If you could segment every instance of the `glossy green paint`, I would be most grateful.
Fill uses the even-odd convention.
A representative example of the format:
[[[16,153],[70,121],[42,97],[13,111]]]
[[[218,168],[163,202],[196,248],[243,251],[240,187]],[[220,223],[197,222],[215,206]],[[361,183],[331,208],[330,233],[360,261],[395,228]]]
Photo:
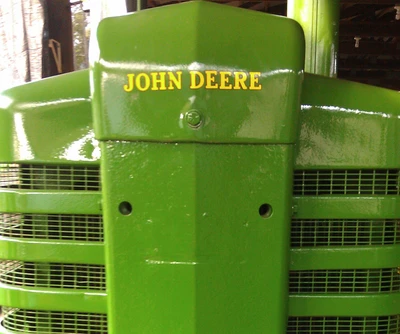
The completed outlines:
[[[0,191],[0,212],[17,212],[40,213],[47,213],[51,212],[61,214],[101,214],[101,194],[98,192],[90,192],[76,191],[72,192],[64,191],[23,191],[13,191],[9,189]]]
[[[398,154],[400,145],[400,96],[398,92],[347,81],[306,74],[302,92],[302,106],[300,122],[301,126],[298,142],[298,153],[296,159],[296,169],[329,169],[334,167],[338,169],[381,169],[400,168],[400,155]]]
[[[304,47],[300,27],[291,20],[205,2],[195,2],[149,10],[118,18],[108,18],[101,23],[98,30],[99,54],[93,69],[93,105],[96,138],[101,139],[103,196],[106,236],[106,256],[109,327],[110,334],[128,333],[152,334],[161,333],[284,333],[287,320],[287,298],[289,241],[294,145],[296,139]],[[261,90],[189,89],[189,74],[191,70],[246,71],[261,72]],[[127,75],[163,71],[182,71],[182,90],[126,92]],[[268,218],[260,215],[259,209],[264,203],[272,206],[272,215]],[[289,36],[284,40],[276,34],[277,29]],[[124,202],[130,202],[132,213]]]
[[[398,93],[380,88],[313,75],[306,74],[303,86],[300,122],[300,132],[295,163],[295,168],[301,170],[357,170],[364,169],[371,170],[400,169],[400,108],[400,97]],[[384,316],[400,314],[400,292],[375,294],[317,294],[291,295],[289,299],[289,315],[296,317],[349,317]],[[354,195],[294,196],[294,218],[299,219],[400,219],[400,196],[385,196],[384,195]],[[374,245],[337,247],[291,248],[291,270],[364,269],[396,268],[400,266],[400,246],[397,244],[381,246]]]
[[[339,21],[340,7],[339,0],[288,0],[287,8],[288,16],[298,22],[303,27],[306,42],[305,65],[305,72],[331,77],[336,77],[337,71],[338,38],[339,34]]]
[[[349,247],[325,247],[303,248],[294,248],[291,252],[291,270],[314,270],[337,269],[361,269],[366,268],[370,269],[385,268],[394,268],[399,265],[400,251],[400,244],[392,246],[383,246],[377,247],[371,246]]]
[[[296,22],[280,17],[200,1],[162,8],[151,9],[117,18],[108,18],[102,21],[97,32],[100,51],[93,73],[93,107],[96,138],[102,140],[134,140],[171,142],[256,143],[292,143],[296,140],[300,87],[303,75],[304,42],[301,29]],[[261,72],[260,83],[264,89],[258,91],[248,90],[190,89],[189,72],[195,70],[240,71]],[[182,71],[182,89],[159,91],[124,91],[124,86],[128,81],[127,75],[155,71]],[[204,116],[203,125],[195,131],[185,123],[185,113],[195,109]],[[207,109],[220,110],[211,114]],[[153,31],[163,31],[162,35]],[[280,34],[287,36],[284,40]]]
[[[287,309],[291,316],[383,316],[399,314],[399,293],[328,295],[293,295],[287,298],[288,265],[293,270],[396,268],[400,266],[400,245],[384,246],[297,248],[289,251],[288,235],[292,204],[295,219],[400,219],[400,196],[329,196],[291,197],[293,166],[297,169],[400,169],[400,98],[398,92],[307,74],[302,85],[302,39],[296,24],[287,20],[250,12],[245,15],[238,9],[208,4],[184,4],[106,20],[99,29],[100,59],[93,72],[94,111],[97,136],[102,140],[104,197],[107,225],[108,290],[111,294],[111,333],[284,333]],[[13,88],[0,95],[0,163],[99,164],[99,147],[92,130],[88,70]],[[100,214],[100,193],[0,190],[0,212],[61,213]],[[35,309],[106,313],[105,292],[18,288],[2,285],[0,289],[0,305]],[[14,238],[0,238],[0,259],[52,262],[104,264],[103,245],[99,243],[50,242],[45,240],[22,241]],[[262,72],[263,91],[188,90],[187,86],[189,69],[245,70]],[[122,91],[127,72],[183,70],[183,89],[179,91],[128,93]],[[273,212],[270,218],[259,217],[258,209],[262,203],[272,204]],[[123,200],[131,202],[134,210],[128,217],[117,209]],[[333,65],[325,60],[315,68],[327,76]],[[321,59],[330,52],[324,43],[316,55]],[[298,98],[302,88],[300,115]]]
[[[106,255],[109,301],[110,333],[122,333],[126,327],[133,333],[203,333],[218,332],[241,333],[247,330],[256,333],[269,329],[273,333],[281,333],[286,323],[286,295],[288,260],[287,256],[290,209],[290,148],[264,145],[225,145],[142,143],[117,143],[105,142],[102,146],[103,157],[104,209],[106,224]],[[274,214],[268,219],[260,217],[258,210],[262,203],[270,203]],[[118,210],[120,202],[129,201],[133,208],[132,215],[124,216]],[[283,171],[289,173],[285,176],[275,177]],[[273,193],[264,189],[274,189]]]
[[[61,241],[51,242],[41,239],[35,239],[21,242],[21,240],[13,238],[6,238],[2,237],[0,240],[0,259],[5,259],[26,261],[41,262],[66,263],[95,264],[104,264],[104,248],[103,244],[95,243],[77,243]]]
[[[0,298],[3,306],[10,306],[18,308],[37,310],[49,310],[69,312],[102,313],[106,313],[106,293],[99,291],[92,291],[60,289],[11,287],[9,285],[1,284],[0,287]]]
[[[89,92],[89,71],[82,71],[27,84],[7,90],[0,95],[0,164],[23,164],[59,166],[64,165],[92,166],[99,165],[100,152],[98,142],[94,139]],[[0,186],[0,213],[101,215],[101,192],[90,191],[34,190],[5,188]],[[28,287],[23,284],[0,284],[0,305],[9,307],[36,310],[99,313],[106,313],[106,295],[104,291]],[[104,245],[100,242],[82,242],[58,240],[10,237],[0,235],[0,260],[4,260],[77,264],[97,264],[104,265]]]
[[[98,164],[100,154],[97,142],[94,138],[91,114],[91,106],[89,96],[89,82],[88,71],[78,71],[70,74],[35,82],[12,88],[0,94],[0,159],[1,163],[10,162],[42,163],[89,164]]]

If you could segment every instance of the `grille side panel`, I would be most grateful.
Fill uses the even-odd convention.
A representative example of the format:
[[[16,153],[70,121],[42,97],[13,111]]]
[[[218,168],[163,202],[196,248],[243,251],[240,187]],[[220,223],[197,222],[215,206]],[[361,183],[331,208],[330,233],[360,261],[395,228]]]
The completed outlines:
[[[379,246],[400,244],[400,219],[380,219],[378,220],[366,219],[293,219],[291,230],[291,247],[327,247],[350,246]]]
[[[101,215],[91,215],[59,214],[9,213],[0,213],[0,236],[9,238],[28,239],[63,240],[83,241],[90,242],[104,242],[103,221]]]
[[[351,333],[364,334],[396,334],[400,332],[400,315],[396,315],[392,316],[368,317],[290,317],[289,320],[287,334],[309,334],[313,333],[324,334],[347,334]]]
[[[40,311],[5,307],[3,311],[4,315],[4,319],[2,323],[3,327],[11,333],[42,334],[51,334],[55,333],[62,334],[107,334],[107,318],[105,314],[87,313],[64,312],[48,311]]]
[[[78,191],[100,191],[100,175],[98,166],[50,165],[26,164],[0,164],[0,188],[13,189],[36,190],[49,190]]]
[[[105,291],[105,270],[104,266],[96,265],[75,264],[53,263],[40,263],[6,260],[8,261],[0,261],[0,283],[15,286],[36,287],[41,288],[64,289]]]
[[[7,201],[0,201],[0,244],[2,248],[0,260],[0,282],[1,286],[0,303],[5,305],[3,326],[8,333],[55,333],[102,334],[107,333],[107,323],[105,291],[105,271],[103,253],[104,232],[102,216],[97,201],[100,188],[99,166],[91,165],[50,165],[14,163],[0,164],[0,196]],[[4,203],[13,203],[15,198],[18,205],[8,206]],[[23,197],[29,201],[20,201]]]
[[[294,195],[299,196],[343,195],[400,195],[399,180],[400,171],[397,169],[371,169],[349,170],[333,170],[296,170],[294,174]]]

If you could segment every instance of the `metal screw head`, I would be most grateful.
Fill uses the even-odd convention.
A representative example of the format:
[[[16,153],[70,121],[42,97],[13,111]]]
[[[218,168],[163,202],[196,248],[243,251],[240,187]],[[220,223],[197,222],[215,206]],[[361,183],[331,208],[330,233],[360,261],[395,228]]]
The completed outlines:
[[[185,113],[185,119],[188,125],[191,127],[195,128],[200,126],[202,122],[202,116],[199,112],[195,110],[192,110]]]

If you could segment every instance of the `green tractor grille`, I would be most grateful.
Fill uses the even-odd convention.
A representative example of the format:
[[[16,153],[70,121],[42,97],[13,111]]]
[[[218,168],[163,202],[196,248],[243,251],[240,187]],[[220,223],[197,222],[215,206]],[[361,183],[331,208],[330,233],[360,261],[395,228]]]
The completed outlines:
[[[290,319],[288,327],[287,334],[307,334],[311,333],[326,334],[350,334],[348,333],[357,334],[398,334],[400,331],[400,315],[395,315],[393,316],[367,317],[305,317],[301,318],[299,317]]]
[[[12,333],[37,333],[35,334],[60,333],[89,334],[107,334],[107,319],[105,314],[88,313],[58,312],[50,311],[39,311],[14,308],[5,308],[4,313],[5,317],[3,323],[4,328]]]
[[[29,252],[18,258],[0,258],[0,282],[3,288],[11,294],[19,289],[27,294],[25,300],[35,300],[35,293],[45,293],[50,290],[54,299],[54,308],[37,304],[38,310],[22,308],[5,302],[3,312],[4,318],[2,325],[8,333],[46,333],[107,334],[107,321],[105,299],[98,299],[86,305],[85,293],[88,291],[95,296],[105,296],[105,269],[103,255],[103,219],[99,208],[74,213],[76,201],[80,201],[82,194],[99,202],[100,182],[100,169],[98,165],[54,165],[9,163],[0,165],[0,191],[7,196],[16,192],[19,196],[24,195],[43,201],[40,196],[50,194],[57,194],[65,198],[66,207],[61,199],[59,207],[50,206],[47,213],[24,210],[23,205],[19,212],[11,212],[4,203],[0,203],[0,237],[13,247],[17,247],[34,244],[38,248],[51,244],[53,249],[64,246],[61,261],[31,261]],[[66,301],[67,296],[59,293],[66,290],[74,291],[75,297],[80,290],[82,303],[74,303]],[[72,253],[78,245],[82,251],[81,264],[69,259],[69,249]],[[85,263],[86,250],[95,246],[98,252],[89,251],[89,258],[96,263]],[[64,313],[64,303],[70,304]],[[99,308],[105,313],[98,313]],[[43,251],[43,259],[47,254]],[[98,253],[98,258],[92,257]]]
[[[50,214],[16,213],[0,213],[0,236],[12,238],[33,239],[64,240],[68,240],[94,242],[103,242],[103,221],[101,215]]]
[[[75,166],[53,165],[14,164],[0,164],[0,188],[43,190],[62,190],[66,191],[70,190],[79,191],[100,191],[100,181],[99,168],[95,166]]]
[[[52,263],[40,263],[17,261],[0,261],[0,282],[4,284],[15,286],[54,288],[94,290],[105,290],[105,273],[104,266],[98,265],[76,264]]]
[[[370,170],[296,170],[294,177],[294,196],[340,195],[400,195],[399,182],[399,170],[395,169],[372,169]]]
[[[305,210],[305,215],[292,219],[291,234],[291,242],[292,254],[302,254],[302,265],[291,270],[289,280],[289,291],[291,298],[297,302],[297,310],[289,316],[287,334],[355,334],[400,334],[400,316],[398,310],[383,316],[368,314],[364,317],[360,317],[360,309],[348,309],[346,301],[354,301],[363,296],[370,305],[381,296],[387,298],[400,294],[400,260],[391,267],[366,267],[370,261],[365,257],[369,249],[373,250],[380,259],[385,253],[400,245],[400,219],[386,218],[383,213],[379,219],[371,219],[366,212],[355,219],[337,218],[346,216],[346,207],[337,204],[334,211],[330,211],[333,216],[330,220],[323,208],[328,199],[343,202],[369,200],[391,201],[394,197],[399,195],[399,169],[386,169],[330,170],[296,170],[294,177],[294,195],[302,206],[312,204],[312,209],[318,207],[318,210]],[[341,302],[343,307],[334,309],[336,314],[324,314],[324,303],[318,303],[321,298],[336,298],[337,303]],[[359,259],[363,261],[362,266],[358,261],[346,259],[346,255],[340,255],[341,249],[346,252],[357,251]],[[334,261],[327,255],[330,251],[339,252]],[[313,254],[325,254],[319,262],[313,260]],[[304,301],[308,302],[307,313],[301,310]],[[345,264],[345,268],[341,268],[339,264]],[[319,219],[319,214],[326,216]]]
[[[318,270],[292,271],[290,275],[290,288],[289,290],[291,294],[308,294],[313,293],[328,294],[332,293],[336,294],[341,293],[359,294],[372,293],[383,293],[400,292],[400,268],[387,268],[383,269],[360,269],[346,270]]]
[[[392,245],[400,243],[400,220],[388,219],[376,220],[360,219],[356,220],[342,219],[293,219],[291,233],[291,246],[295,248],[298,247],[356,246],[381,245]]]

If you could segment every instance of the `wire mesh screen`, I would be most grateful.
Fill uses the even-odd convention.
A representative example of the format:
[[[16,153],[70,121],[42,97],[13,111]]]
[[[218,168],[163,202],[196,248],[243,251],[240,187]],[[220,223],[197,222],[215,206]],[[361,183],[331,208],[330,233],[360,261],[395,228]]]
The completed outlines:
[[[102,215],[86,215],[64,214],[33,214],[11,213],[0,213],[0,236],[13,238],[32,239],[68,240],[91,242],[103,242],[104,238],[103,223]]]
[[[400,292],[400,268],[385,268],[383,269],[352,269],[346,270],[318,270],[296,271],[290,272],[289,285],[289,290],[290,294],[311,294],[315,293],[325,294],[350,293],[348,294],[387,293]]]
[[[369,317],[289,317],[287,334],[350,334],[396,334],[400,333],[400,315],[395,315],[391,316]]]
[[[29,310],[14,308],[4,308],[3,310],[4,316],[3,325],[5,329],[13,333],[21,333],[50,334],[54,333],[71,334],[107,334],[107,318],[105,314],[83,313],[44,311]]]
[[[339,195],[399,195],[399,170],[395,169],[383,170],[297,170],[294,174],[294,195],[299,196]]]
[[[371,220],[362,219],[356,220],[332,219],[311,219],[305,220],[293,219],[291,227],[291,246],[296,247],[340,246],[358,246],[381,245],[391,245],[400,243],[400,220],[391,219]]]
[[[105,268],[101,265],[75,264],[53,263],[41,263],[5,260],[0,261],[0,283],[16,286],[55,288],[82,290],[105,290]]]
[[[78,165],[74,166],[56,165],[0,164],[0,188],[38,190],[53,190],[76,191],[100,191],[100,171],[99,166],[84,166]]]

